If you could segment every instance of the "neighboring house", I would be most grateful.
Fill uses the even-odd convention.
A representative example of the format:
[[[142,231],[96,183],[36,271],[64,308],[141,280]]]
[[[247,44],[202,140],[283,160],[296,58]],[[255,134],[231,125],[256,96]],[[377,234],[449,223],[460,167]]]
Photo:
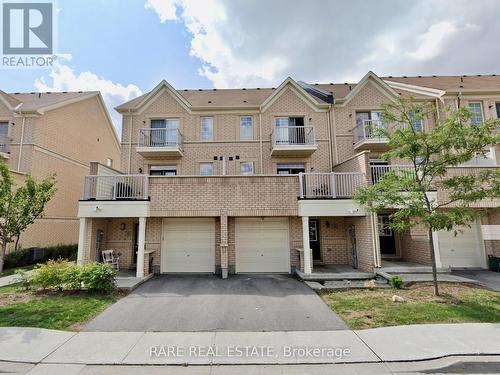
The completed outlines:
[[[79,210],[80,222],[79,262],[98,260],[102,249],[113,249],[120,254],[120,265],[125,268],[137,267],[137,275],[141,276],[155,267],[162,273],[193,272],[222,273],[288,273],[297,267],[309,274],[317,265],[348,265],[368,272],[380,266],[383,257],[396,258],[425,265],[430,265],[427,233],[416,227],[404,235],[395,234],[384,226],[389,216],[371,214],[351,199],[358,186],[371,183],[389,168],[404,168],[400,161],[383,162],[379,157],[387,148],[387,140],[375,137],[374,127],[382,125],[380,114],[383,104],[404,95],[438,104],[442,117],[444,107],[469,106],[477,116],[477,121],[498,116],[500,109],[500,77],[392,77],[380,78],[369,72],[358,84],[307,84],[288,78],[278,88],[177,90],[164,81],[150,92],[116,108],[123,116],[121,174],[87,176]],[[500,215],[492,212],[457,238],[445,232],[434,234],[439,267],[486,267],[486,252],[500,255]],[[453,173],[473,173],[482,168],[499,168],[500,152],[497,146],[490,150],[487,158],[477,158],[466,166],[453,169]],[[436,119],[430,118],[417,125],[424,131],[433,127]],[[479,207],[496,208],[499,202],[480,202]]]
[[[118,138],[99,92],[17,93],[7,93],[0,91],[0,155],[7,160],[12,174],[16,182],[22,183],[27,173],[39,180],[55,172],[57,181],[57,192],[46,208],[44,217],[35,221],[21,236],[19,243],[23,248],[63,244],[77,244],[79,226],[77,217],[78,201],[82,194],[84,176],[90,174],[90,161],[97,161],[120,168],[120,146]]]

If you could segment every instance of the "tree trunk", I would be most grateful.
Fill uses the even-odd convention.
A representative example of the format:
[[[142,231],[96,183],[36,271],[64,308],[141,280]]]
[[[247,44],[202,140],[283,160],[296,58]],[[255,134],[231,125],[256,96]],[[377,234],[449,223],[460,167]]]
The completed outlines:
[[[14,251],[17,251],[18,249],[18,243],[20,238],[19,234],[16,238],[15,243]]]
[[[4,271],[3,270],[4,262],[4,257],[6,252],[7,244],[8,243],[2,242],[0,248],[0,272]]]
[[[432,265],[432,272],[434,288],[434,294],[439,297],[439,292],[437,276],[437,269],[435,256],[435,252],[433,238],[433,232],[431,228],[429,228],[428,232],[430,248],[431,261]]]

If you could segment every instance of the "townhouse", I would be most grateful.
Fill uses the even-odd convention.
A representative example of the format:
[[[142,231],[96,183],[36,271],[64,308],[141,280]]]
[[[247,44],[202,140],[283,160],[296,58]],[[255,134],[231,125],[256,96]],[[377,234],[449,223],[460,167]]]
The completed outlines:
[[[0,156],[7,161],[11,173],[17,183],[22,183],[26,175],[30,174],[38,180],[55,173],[57,181],[57,192],[46,208],[44,217],[36,220],[20,237],[19,245],[24,248],[77,243],[78,239],[79,222],[77,217],[78,201],[82,194],[82,183],[84,176],[90,173],[90,162],[95,160],[118,169],[120,165],[120,143],[99,92],[79,92],[7,93],[0,91]]]
[[[425,266],[430,264],[427,232],[417,227],[404,234],[393,233],[387,226],[391,211],[376,216],[352,200],[352,196],[360,185],[373,183],[390,168],[409,168],[400,160],[383,161],[380,156],[387,148],[387,140],[379,137],[374,129],[383,125],[381,118],[382,105],[403,95],[434,103],[438,108],[436,116],[445,116],[445,107],[468,106],[474,113],[473,121],[500,117],[500,78],[495,76],[415,77],[378,77],[371,71],[357,84],[309,84],[288,78],[277,88],[177,90],[164,81],[148,93],[116,108],[123,116],[121,174],[94,162],[93,173],[85,178],[84,192],[79,204],[80,225],[78,258],[80,262],[99,260],[102,249],[112,249],[119,255],[121,268],[135,268],[138,278],[150,272],[173,273],[193,272],[218,273],[225,277],[233,273],[289,273],[297,270],[306,274],[330,267],[371,272],[388,260],[395,259]],[[487,208],[489,214],[456,237],[446,231],[433,234],[438,267],[486,267],[486,254],[500,254],[500,215],[492,209],[500,206],[498,201],[478,202],[478,208]],[[500,147],[493,144],[486,157],[478,157],[461,167],[451,169],[450,173],[475,173],[482,168],[498,168],[500,161]],[[430,117],[416,125],[426,132],[434,126],[436,118]]]

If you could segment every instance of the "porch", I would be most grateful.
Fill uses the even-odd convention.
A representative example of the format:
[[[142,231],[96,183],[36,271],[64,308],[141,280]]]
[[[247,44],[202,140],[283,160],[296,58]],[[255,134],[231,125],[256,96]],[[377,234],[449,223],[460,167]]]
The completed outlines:
[[[296,275],[301,279],[305,281],[330,281],[353,280],[366,280],[374,278],[375,274],[372,272],[364,272],[358,269],[353,268],[351,265],[343,264],[337,265],[320,265],[314,266],[314,269],[311,273],[307,274],[298,269],[295,270]]]

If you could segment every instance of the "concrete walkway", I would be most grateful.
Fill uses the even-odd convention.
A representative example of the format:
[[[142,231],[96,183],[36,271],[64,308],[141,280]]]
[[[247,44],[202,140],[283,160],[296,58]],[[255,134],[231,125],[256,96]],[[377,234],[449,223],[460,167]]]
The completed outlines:
[[[401,326],[355,331],[346,330],[332,331],[266,332],[84,332],[77,333],[56,331],[33,328],[0,328],[0,361],[42,364],[77,365],[279,365],[350,363],[382,363],[404,361],[419,361],[459,355],[500,355],[500,324],[446,324]]]
[[[17,283],[23,280],[22,279],[18,274],[14,274],[8,276],[0,277],[0,287],[1,287]],[[29,275],[33,273],[32,269],[31,271],[27,271],[26,274]]]
[[[479,284],[485,287],[496,291],[500,291],[500,273],[487,270],[458,270],[456,271],[452,271],[453,275],[456,275],[460,277],[464,277],[473,280]]]

